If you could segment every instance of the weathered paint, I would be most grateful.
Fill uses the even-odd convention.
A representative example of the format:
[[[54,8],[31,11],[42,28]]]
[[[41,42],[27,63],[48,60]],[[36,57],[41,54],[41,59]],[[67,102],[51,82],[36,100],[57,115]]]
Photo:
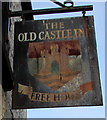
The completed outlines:
[[[93,21],[93,16],[87,16],[89,17],[84,17],[68,18],[58,19],[34,21],[29,21],[17,22],[15,25],[15,32],[14,65],[14,79],[13,102],[13,108],[34,108],[51,107],[74,106],[87,106],[102,105],[102,100],[100,82],[97,55],[95,40],[94,26]]]

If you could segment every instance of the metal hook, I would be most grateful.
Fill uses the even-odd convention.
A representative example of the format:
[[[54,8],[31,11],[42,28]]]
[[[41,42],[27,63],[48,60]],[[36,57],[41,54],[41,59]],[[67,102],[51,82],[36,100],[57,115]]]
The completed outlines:
[[[85,17],[86,11],[84,11],[86,10],[82,11],[83,17]]]

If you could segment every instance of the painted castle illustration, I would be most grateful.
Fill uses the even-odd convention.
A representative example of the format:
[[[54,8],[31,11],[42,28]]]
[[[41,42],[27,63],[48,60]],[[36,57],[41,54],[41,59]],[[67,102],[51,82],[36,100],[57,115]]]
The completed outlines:
[[[40,72],[40,74],[44,74],[42,73],[49,75],[47,74],[56,73],[64,74],[66,73],[70,73],[71,71],[68,64],[68,58],[69,50],[66,48],[64,48],[59,51],[57,43],[56,45],[53,45],[49,48],[51,49],[51,53],[50,54],[48,50],[45,50],[41,51],[41,57],[43,62],[42,63],[42,68]],[[56,69],[53,68],[56,67]]]
[[[61,87],[65,84],[70,80],[74,78],[78,73],[79,72],[73,72],[69,65],[69,47],[64,47],[61,49],[58,48],[60,47],[56,44],[50,46],[50,53],[49,50],[43,49],[45,50],[41,50],[41,66],[42,66],[38,73],[35,74],[35,77],[39,79],[44,83],[47,84],[47,85],[55,90],[56,90]]]

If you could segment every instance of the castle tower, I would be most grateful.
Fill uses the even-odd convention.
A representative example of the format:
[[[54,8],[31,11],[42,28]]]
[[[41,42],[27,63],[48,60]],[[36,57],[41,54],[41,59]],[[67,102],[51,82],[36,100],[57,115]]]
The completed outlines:
[[[58,45],[56,44],[57,45],[53,45],[49,48],[51,48],[51,55],[54,56],[55,54],[55,56],[59,54],[58,49]]]
[[[69,49],[67,48],[63,48],[62,50],[61,48],[60,55],[60,69],[61,67],[60,72],[62,74],[71,73],[71,70],[69,66],[69,56],[68,58],[69,53]]]
[[[49,51],[44,49],[45,50],[41,51],[41,60],[42,58],[41,62],[42,66],[41,64],[42,67],[40,71],[39,70],[39,75],[47,75],[52,73],[50,73],[51,69],[51,64],[50,66],[51,63]]]

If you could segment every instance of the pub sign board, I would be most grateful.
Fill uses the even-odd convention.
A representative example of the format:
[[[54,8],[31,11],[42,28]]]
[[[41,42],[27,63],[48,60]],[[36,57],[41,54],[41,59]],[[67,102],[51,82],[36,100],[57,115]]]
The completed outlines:
[[[98,65],[96,46],[95,34],[94,27],[94,21],[93,16],[88,16],[84,17],[76,17],[68,18],[54,19],[42,20],[28,21],[16,22],[15,25],[14,48],[14,78],[13,101],[13,108],[15,109],[42,108],[59,107],[82,106],[97,106],[102,105],[102,98],[100,81]]]

